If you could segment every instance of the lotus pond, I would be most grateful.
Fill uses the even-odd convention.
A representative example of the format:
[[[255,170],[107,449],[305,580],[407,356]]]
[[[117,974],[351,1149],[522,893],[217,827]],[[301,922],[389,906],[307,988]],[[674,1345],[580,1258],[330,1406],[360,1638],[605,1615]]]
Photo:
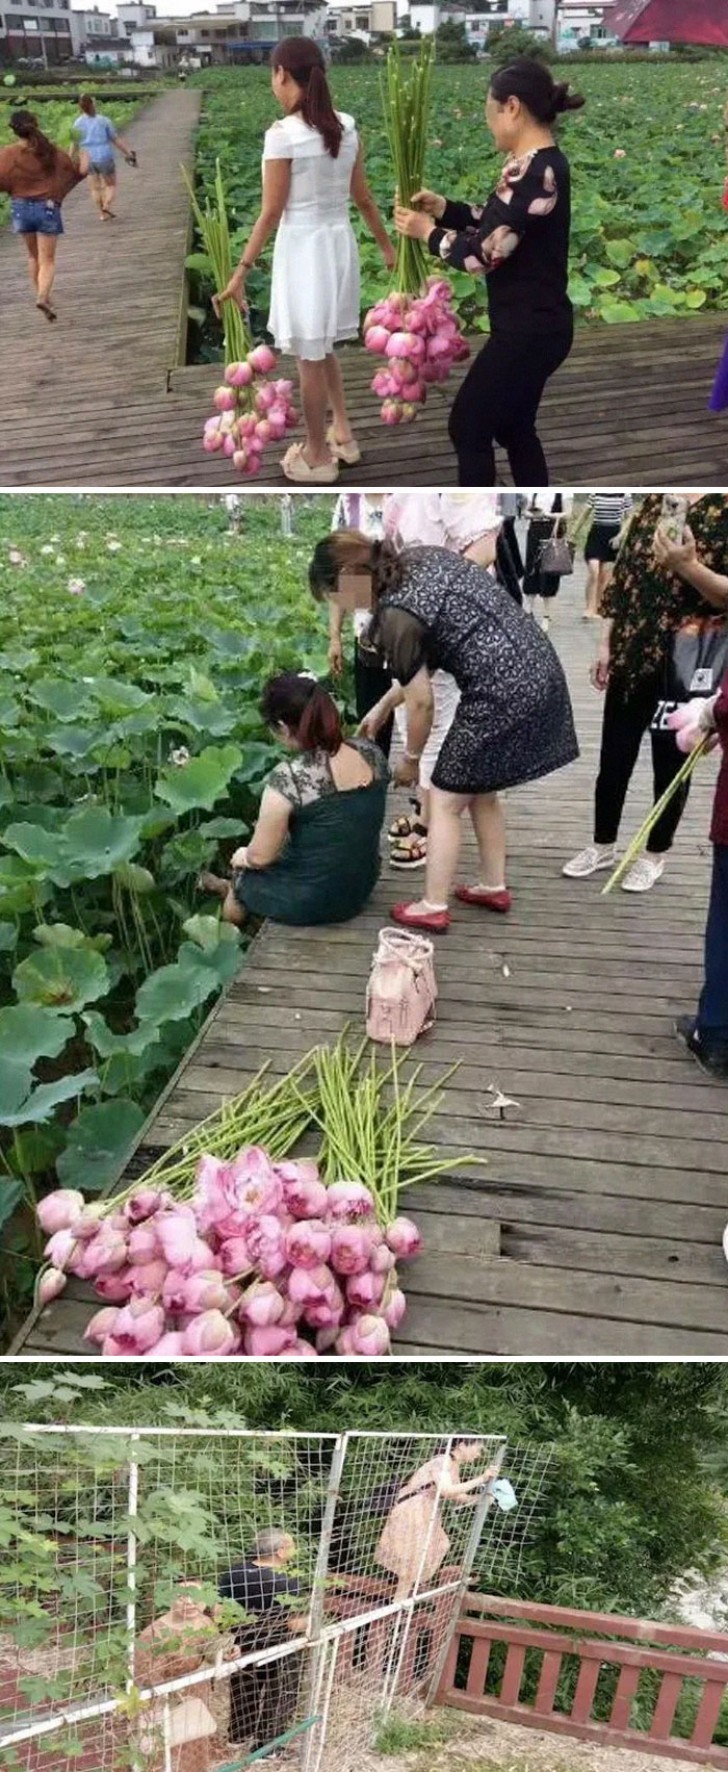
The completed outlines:
[[[571,158],[573,178],[572,295],[579,318],[609,324],[723,308],[728,304],[728,216],[723,208],[725,69],[720,59],[695,63],[575,64],[570,77],[587,98],[586,108],[563,124],[562,140]],[[257,209],[260,191],[260,155],[264,130],[277,115],[266,68],[213,70],[197,77],[206,90],[197,144],[198,194],[212,188],[217,157],[225,175],[235,250],[241,248]],[[493,183],[498,163],[482,118],[488,68],[457,64],[436,68],[426,182],[433,188],[478,201]],[[355,115],[362,131],[370,181],[383,211],[391,213],[393,177],[382,117],[379,69],[336,66],[331,76],[336,104]],[[189,262],[194,274],[190,354],[207,359],[219,352],[218,328],[207,320],[211,287],[207,262],[198,242]],[[453,275],[460,320],[470,332],[485,329],[483,293],[473,279]],[[387,285],[378,251],[362,233],[363,306],[367,309]],[[257,332],[263,330],[267,314],[270,251],[247,285]]]
[[[6,1332],[28,1299],[38,1257],[29,1205],[57,1181],[98,1192],[115,1176],[150,1107],[211,1006],[240,964],[240,935],[201,903],[195,886],[199,868],[230,854],[250,830],[263,781],[278,754],[257,712],[260,684],[277,667],[326,671],[326,623],[305,589],[310,546],[328,523],[330,499],[295,499],[293,538],[282,535],[280,499],[247,497],[241,534],[231,534],[223,501],[197,497],[0,496],[0,1268]]]

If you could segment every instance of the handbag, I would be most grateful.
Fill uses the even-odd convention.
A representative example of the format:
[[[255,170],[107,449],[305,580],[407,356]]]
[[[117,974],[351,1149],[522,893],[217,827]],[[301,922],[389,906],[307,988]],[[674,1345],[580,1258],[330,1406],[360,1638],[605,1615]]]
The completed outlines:
[[[575,547],[566,535],[558,535],[559,526],[565,521],[563,515],[559,514],[555,518],[551,536],[541,544],[539,551],[539,569],[542,573],[568,577],[574,571]]]
[[[366,1029],[370,1040],[383,1043],[410,1046],[434,1024],[437,989],[434,966],[434,944],[415,932],[386,927],[380,931],[377,949],[373,958],[366,994]]]
[[[680,705],[694,698],[709,697],[717,692],[728,669],[728,619],[721,613],[708,616],[694,615],[685,619],[673,633],[666,663],[664,692],[651,723],[652,731],[668,730],[668,718]]]

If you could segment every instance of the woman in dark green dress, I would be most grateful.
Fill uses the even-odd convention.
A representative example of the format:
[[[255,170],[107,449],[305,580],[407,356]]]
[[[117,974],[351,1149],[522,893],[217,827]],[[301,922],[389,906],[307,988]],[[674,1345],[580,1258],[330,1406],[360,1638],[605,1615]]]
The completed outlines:
[[[264,789],[258,820],[251,841],[232,856],[232,882],[205,873],[199,884],[223,898],[223,917],[240,926],[249,914],[287,924],[308,925],[343,922],[357,915],[371,895],[380,871],[380,841],[386,803],[389,767],[377,744],[363,739],[345,740],[336,704],[310,674],[288,672],[270,680],[263,691],[261,715],[292,754],[274,769]]]

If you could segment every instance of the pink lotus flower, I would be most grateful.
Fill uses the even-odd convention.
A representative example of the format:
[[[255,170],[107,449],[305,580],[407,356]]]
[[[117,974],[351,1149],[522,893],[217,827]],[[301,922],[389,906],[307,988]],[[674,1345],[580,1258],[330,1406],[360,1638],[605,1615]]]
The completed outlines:
[[[280,1359],[292,1359],[297,1358],[316,1359],[319,1357],[316,1349],[308,1342],[302,1339],[298,1339],[288,1348],[281,1351]]]
[[[336,1343],[337,1352],[344,1355],[360,1357],[382,1357],[391,1351],[391,1340],[388,1326],[381,1316],[369,1315],[362,1315],[353,1319],[340,1334]]]
[[[162,1204],[163,1196],[159,1190],[150,1188],[140,1188],[129,1196],[124,1207],[124,1216],[132,1225],[136,1225],[152,1217]]]
[[[118,1272],[127,1265],[128,1251],[126,1239],[109,1224],[101,1227],[96,1236],[81,1244],[78,1255],[74,1259],[74,1272],[80,1277],[94,1280],[99,1275]]]
[[[84,1332],[84,1340],[99,1345],[111,1334],[113,1324],[118,1314],[117,1308],[110,1304],[97,1311],[88,1323]]]
[[[218,412],[232,411],[235,407],[235,394],[232,389],[224,385],[220,385],[216,390],[213,399],[213,403]]]
[[[331,1250],[332,1237],[331,1232],[322,1220],[307,1219],[299,1222],[290,1227],[286,1234],[285,1243],[285,1250],[288,1261],[294,1266],[313,1268],[328,1261]]]
[[[394,426],[400,423],[401,415],[401,408],[399,404],[393,400],[385,400],[381,409],[381,416],[383,423],[390,426]]]
[[[345,1314],[346,1302],[340,1288],[333,1283],[318,1300],[306,1306],[303,1313],[304,1320],[308,1326],[320,1330],[336,1328],[341,1325]]]
[[[254,1146],[240,1151],[232,1163],[222,1164],[213,1159],[203,1158],[198,1168],[195,1201],[198,1223],[203,1230],[213,1226],[223,1235],[232,1236],[244,1233],[250,1218],[277,1211],[283,1201],[282,1185],[265,1151]]]
[[[57,1267],[49,1266],[39,1277],[36,1290],[36,1304],[44,1308],[63,1292],[67,1283],[67,1275]]]
[[[261,344],[248,353],[247,361],[255,372],[266,375],[276,367],[276,359],[272,350],[266,344]]]
[[[244,1342],[245,1353],[253,1357],[266,1357],[281,1356],[295,1347],[297,1342],[294,1332],[289,1328],[275,1324],[263,1327],[251,1327],[246,1332]]]
[[[257,1222],[249,1226],[246,1239],[250,1257],[257,1267],[261,1276],[266,1279],[276,1279],[289,1266],[285,1248],[285,1234],[286,1228],[280,1219],[271,1214],[263,1214]]]
[[[371,1241],[365,1227],[344,1223],[336,1226],[332,1236],[330,1258],[331,1265],[337,1274],[356,1275],[364,1273],[369,1266],[372,1249]]]
[[[205,1268],[209,1263],[210,1249],[197,1234],[197,1226],[194,1212],[187,1206],[179,1205],[156,1214],[154,1229],[159,1248],[169,1267],[190,1271]]]
[[[237,1236],[226,1240],[220,1247],[219,1258],[223,1274],[230,1278],[244,1275],[251,1269],[251,1260],[246,1237]]]
[[[370,1262],[372,1273],[386,1275],[395,1267],[395,1257],[384,1241],[373,1249]]]
[[[49,1239],[44,1251],[52,1265],[65,1271],[74,1256],[78,1246],[76,1237],[69,1228],[58,1229]]]
[[[404,1317],[406,1310],[406,1300],[404,1292],[395,1286],[383,1302],[381,1313],[390,1331],[396,1329]]]
[[[164,1281],[162,1292],[162,1301],[166,1311],[174,1315],[185,1314],[194,1315],[210,1310],[226,1311],[230,1303],[229,1293],[219,1273],[215,1270],[208,1269],[190,1273],[182,1273],[177,1270],[171,1270]]]
[[[349,1304],[366,1311],[379,1306],[384,1296],[386,1282],[384,1276],[368,1270],[348,1277],[346,1284],[346,1297]]]
[[[160,1253],[160,1248],[154,1224],[150,1222],[135,1224],[129,1235],[128,1242],[129,1257],[132,1262],[139,1263],[146,1263],[157,1259]]]
[[[134,1269],[131,1266],[114,1273],[102,1273],[94,1282],[96,1292],[99,1297],[106,1302],[120,1304],[126,1302],[132,1295]]]
[[[105,1208],[100,1202],[94,1205],[87,1205],[82,1215],[73,1224],[74,1235],[78,1241],[88,1240],[96,1235],[105,1219]]]
[[[363,1220],[374,1219],[375,1205],[371,1191],[358,1181],[338,1181],[328,1188],[328,1207],[331,1217],[338,1221],[348,1223],[357,1223]]]
[[[132,1292],[134,1296],[145,1296],[149,1298],[155,1298],[161,1294],[168,1273],[167,1264],[159,1258],[153,1261],[141,1265],[131,1264],[130,1269],[132,1277]]]
[[[312,1268],[294,1267],[289,1274],[286,1284],[288,1296],[291,1302],[303,1308],[314,1305],[321,1299],[325,1298],[335,1284],[334,1277],[329,1268],[324,1263]]]
[[[365,331],[364,337],[365,349],[377,354],[385,354],[390,335],[385,326],[381,324],[375,324]]]
[[[166,1331],[160,1338],[158,1342],[141,1357],[153,1359],[178,1359],[182,1354],[182,1334],[178,1331]]]
[[[290,1214],[297,1219],[320,1219],[325,1217],[328,1207],[328,1191],[320,1179],[318,1168],[314,1162],[302,1160],[298,1162],[279,1163],[276,1167],[276,1172],[282,1183],[285,1203]]]
[[[417,1226],[409,1218],[399,1215],[386,1229],[385,1234],[387,1246],[393,1253],[397,1259],[411,1259],[420,1254],[423,1247],[423,1239]]]
[[[133,1298],[117,1312],[115,1321],[111,1327],[111,1335],[121,1353],[136,1354],[143,1353],[158,1342],[165,1328],[165,1315],[162,1308],[143,1298]]]
[[[44,1233],[49,1236],[57,1232],[70,1229],[83,1213],[85,1205],[83,1194],[74,1189],[56,1189],[38,1203],[37,1218]]]
[[[203,1312],[187,1325],[181,1337],[181,1350],[183,1354],[200,1357],[208,1356],[221,1357],[232,1353],[239,1345],[239,1337],[234,1328],[218,1309]]]
[[[240,1304],[239,1317],[244,1319],[254,1328],[267,1328],[280,1322],[285,1312],[285,1300],[272,1282],[264,1281],[256,1283],[244,1293]]]

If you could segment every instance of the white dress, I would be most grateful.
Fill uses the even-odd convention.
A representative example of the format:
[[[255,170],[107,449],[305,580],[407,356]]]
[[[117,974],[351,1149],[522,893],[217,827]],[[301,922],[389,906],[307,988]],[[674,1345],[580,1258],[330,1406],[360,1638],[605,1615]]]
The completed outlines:
[[[349,215],[351,179],[358,152],[358,137],[353,117],[338,112],[344,131],[339,152],[335,160],[326,150],[321,135],[296,114],[285,117],[266,131],[263,160],[286,159],[292,161],[290,195],[279,225],[274,247],[269,327],[278,348],[307,360],[321,360],[331,352],[335,342],[358,337],[360,317],[360,275],[358,249]]]

